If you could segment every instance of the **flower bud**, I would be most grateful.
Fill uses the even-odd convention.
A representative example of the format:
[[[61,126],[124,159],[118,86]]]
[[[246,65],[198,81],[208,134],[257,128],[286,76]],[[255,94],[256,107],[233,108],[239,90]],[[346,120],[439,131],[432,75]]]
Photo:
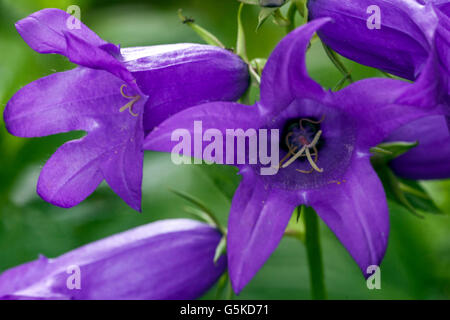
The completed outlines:
[[[0,299],[73,299],[77,300],[142,299],[194,299],[199,297],[211,287],[225,270],[226,264],[225,257],[221,257],[215,265],[214,260],[215,250],[221,238],[221,234],[211,226],[196,221],[183,219],[163,220],[120,233],[71,251],[55,259],[48,259],[42,256],[37,260],[19,266],[6,271],[0,275]]]

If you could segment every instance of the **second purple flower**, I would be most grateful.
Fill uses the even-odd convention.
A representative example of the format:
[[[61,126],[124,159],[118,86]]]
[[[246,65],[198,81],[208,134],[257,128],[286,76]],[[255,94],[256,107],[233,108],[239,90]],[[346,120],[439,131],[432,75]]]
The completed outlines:
[[[13,96],[6,106],[4,117],[7,130],[14,135],[22,137],[38,137],[76,130],[87,131],[87,136],[75,141],[71,141],[61,146],[43,167],[36,191],[45,200],[55,205],[68,208],[78,204],[91,194],[103,180],[133,209],[140,211],[143,155],[142,144],[145,135],[166,118],[190,106],[209,101],[238,99],[247,88],[249,80],[247,65],[237,56],[226,50],[206,45],[184,44],[129,48],[122,49],[118,46],[104,41],[82,23],[80,29],[67,29],[66,22],[70,15],[58,9],[46,9],[35,13],[17,23],[16,28],[27,43],[39,53],[55,53],[63,55],[81,67],[69,71],[53,74],[27,85]]]

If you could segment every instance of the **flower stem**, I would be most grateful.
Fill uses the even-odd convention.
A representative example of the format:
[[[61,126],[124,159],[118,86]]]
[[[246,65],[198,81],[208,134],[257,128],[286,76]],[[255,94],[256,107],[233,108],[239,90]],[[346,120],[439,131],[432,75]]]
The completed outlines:
[[[345,66],[342,62],[337,54],[328,46],[322,41],[321,42],[325,52],[330,60],[341,73],[349,82],[349,83],[353,83],[353,79],[351,75],[351,72],[348,71]]]
[[[286,33],[289,33],[295,29],[295,16],[297,12],[297,7],[295,3],[291,3],[287,13],[287,19],[289,20],[289,24],[286,27]]]
[[[303,207],[303,213],[306,232],[305,241],[307,252],[310,275],[311,298],[315,300],[322,300],[327,299],[326,289],[325,289],[323,265],[320,243],[319,232],[319,223],[317,215],[312,208],[307,207]]]

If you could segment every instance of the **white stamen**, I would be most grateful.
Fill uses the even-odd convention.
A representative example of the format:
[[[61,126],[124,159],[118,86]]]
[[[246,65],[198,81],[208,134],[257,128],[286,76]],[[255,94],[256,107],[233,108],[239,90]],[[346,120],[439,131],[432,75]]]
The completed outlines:
[[[300,150],[299,152],[298,152],[291,158],[285,163],[282,166],[282,168],[285,168],[291,164],[302,155],[306,148],[307,151],[307,147],[304,145]]]
[[[312,168],[318,172],[323,172],[323,169],[318,167],[314,161],[313,160],[309,151],[309,148],[306,149],[306,154],[308,161],[312,167]]]

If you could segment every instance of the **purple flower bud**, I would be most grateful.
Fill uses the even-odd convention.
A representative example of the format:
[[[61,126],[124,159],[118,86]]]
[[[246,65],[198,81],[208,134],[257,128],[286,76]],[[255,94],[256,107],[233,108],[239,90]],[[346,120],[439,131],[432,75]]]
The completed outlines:
[[[226,258],[222,257],[214,264],[214,253],[222,235],[218,231],[206,224],[191,220],[175,219],[156,222],[127,231],[81,247],[54,259],[48,259],[42,256],[36,260],[8,270],[0,275],[0,299],[75,299],[79,300],[92,299],[195,299],[204,294],[216,281],[226,269]]]

